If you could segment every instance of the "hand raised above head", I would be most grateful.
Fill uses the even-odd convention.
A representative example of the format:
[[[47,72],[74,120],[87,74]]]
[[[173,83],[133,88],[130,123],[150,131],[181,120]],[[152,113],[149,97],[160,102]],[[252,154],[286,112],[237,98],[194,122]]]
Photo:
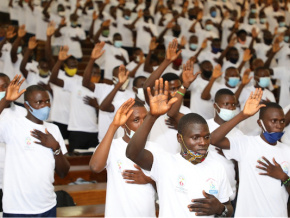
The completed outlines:
[[[165,81],[165,87],[163,84],[163,80],[161,77],[160,79],[155,81],[155,86],[154,95],[151,94],[151,88],[149,87],[147,87],[147,91],[149,99],[150,105],[150,111],[151,115],[155,116],[159,116],[164,114],[171,108],[172,104],[176,102],[177,100],[177,98],[173,98],[168,101],[169,88],[168,81]]]
[[[173,40],[173,41],[169,43],[169,45],[166,51],[166,59],[170,61],[174,61],[181,53],[181,50],[177,52],[178,46],[178,42],[176,38],[174,39]]]
[[[260,104],[260,102],[262,98],[263,92],[261,88],[256,88],[254,94],[252,91],[248,99],[245,104],[243,111],[243,114],[247,116],[252,116],[259,111],[261,107],[265,107],[265,105],[264,104]]]
[[[70,56],[72,56],[67,54],[69,49],[69,47],[67,46],[62,46],[60,49],[59,53],[58,58],[60,61],[63,61],[69,58]]]
[[[102,42],[96,44],[91,54],[91,59],[94,59],[95,60],[99,58],[104,54],[105,50],[103,50],[105,44],[106,43],[102,41]]]
[[[129,99],[121,105],[121,106],[117,111],[113,121],[112,124],[118,127],[124,125],[133,112],[133,110],[131,109],[135,102],[135,100],[131,98]]]
[[[26,90],[27,89],[23,89],[23,90],[19,92],[19,90],[22,84],[25,80],[25,78],[24,77],[21,81],[21,75],[16,75],[10,83],[6,91],[5,99],[8,101],[14,101],[20,97]]]
[[[183,84],[185,88],[188,88],[191,84],[197,77],[200,73],[201,72],[198,72],[194,74],[194,63],[190,60],[188,60],[183,66],[182,78]]]

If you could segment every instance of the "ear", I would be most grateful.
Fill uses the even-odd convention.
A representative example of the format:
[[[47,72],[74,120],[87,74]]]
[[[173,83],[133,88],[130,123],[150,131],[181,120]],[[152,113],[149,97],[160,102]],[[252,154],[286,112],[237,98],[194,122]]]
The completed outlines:
[[[220,110],[217,106],[215,102],[214,101],[213,106],[215,110],[216,113],[216,110],[219,114]]]
[[[182,144],[182,141],[181,136],[178,132],[177,134],[177,141]]]
[[[262,127],[262,131],[263,129],[260,119],[258,119],[257,121],[257,125],[258,124],[261,129]]]

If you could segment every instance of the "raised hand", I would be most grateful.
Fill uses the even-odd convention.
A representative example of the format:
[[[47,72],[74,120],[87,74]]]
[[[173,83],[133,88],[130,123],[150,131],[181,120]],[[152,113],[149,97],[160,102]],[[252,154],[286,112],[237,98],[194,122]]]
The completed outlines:
[[[66,26],[66,19],[64,18],[62,18],[60,24],[58,25],[62,27]]]
[[[283,181],[288,178],[287,174],[284,172],[280,165],[276,161],[274,157],[273,159],[273,163],[275,164],[271,164],[269,160],[267,158],[263,157],[261,158],[266,162],[263,162],[259,160],[257,162],[260,164],[256,166],[256,167],[266,172],[264,173],[259,173],[259,175],[266,175],[279,180]]]
[[[194,74],[194,63],[189,60],[183,65],[182,79],[184,87],[188,88],[191,84],[197,77],[200,73],[201,72],[198,72]]]
[[[168,128],[177,130],[178,126],[178,124],[176,120],[173,118],[169,117],[165,120],[165,124],[169,127]]]
[[[251,80],[253,77],[249,77],[249,75],[251,71],[251,69],[249,69],[245,70],[245,71],[242,78],[242,85],[244,85],[244,86],[248,84]]]
[[[106,20],[102,23],[102,27],[109,27],[111,22],[111,20]]]
[[[22,38],[23,37],[27,34],[26,33],[25,25],[21,25],[18,30],[18,37]]]
[[[171,107],[173,103],[177,102],[177,98],[173,98],[168,101],[168,96],[169,90],[168,81],[165,81],[165,87],[164,87],[162,78],[159,78],[161,79],[155,81],[155,84],[154,95],[152,96],[150,87],[147,87],[147,93],[149,98],[150,106],[150,111],[151,115],[155,116],[159,116],[166,113]]]
[[[128,78],[130,72],[127,70],[126,72],[126,69],[124,65],[120,65],[119,70],[118,76],[119,82],[120,84],[124,84],[124,83]]]
[[[131,98],[129,99],[121,105],[121,106],[117,111],[113,121],[112,124],[118,127],[119,127],[125,124],[133,112],[133,110],[131,109],[135,102],[135,100]]]
[[[176,38],[171,42],[170,41],[168,48],[166,52],[166,59],[172,61],[173,61],[181,54],[181,50],[177,52],[178,44],[178,42]]]
[[[264,104],[260,104],[260,102],[262,98],[263,92],[261,88],[256,88],[254,94],[252,91],[248,99],[245,104],[243,111],[243,114],[247,116],[251,116],[258,112],[261,107],[265,107],[265,105]]]
[[[83,98],[83,102],[87,105],[91,106],[96,109],[99,109],[99,105],[98,102],[96,98],[92,98],[88,96],[86,96]]]
[[[103,50],[105,44],[106,43],[102,41],[102,42],[96,44],[94,48],[91,53],[91,59],[95,60],[99,58],[104,54],[105,50]]]
[[[279,37],[277,37],[272,46],[272,52],[275,53],[279,52],[282,48],[284,46],[280,46]]]
[[[94,20],[98,19],[99,16],[96,12],[95,10],[92,15],[93,20]]]
[[[212,74],[212,78],[215,79],[219,78],[222,74],[221,69],[221,64],[220,66],[219,64],[215,66]]]
[[[42,145],[45,147],[50,148],[54,151],[60,148],[60,146],[58,142],[55,139],[52,134],[49,133],[47,129],[45,129],[45,133],[42,132],[38,130],[34,129],[35,130],[31,131],[31,136],[39,140],[39,143],[38,141],[34,141],[34,143]]]
[[[203,15],[203,11],[199,11],[201,12],[198,12],[197,16],[197,20],[200,22],[202,19]]]
[[[160,43],[156,43],[156,38],[155,37],[151,37],[153,38],[151,39],[149,47],[150,51],[152,51],[156,49],[159,44]]]
[[[187,41],[185,36],[182,36],[181,38],[180,45],[183,47],[186,45]]]
[[[38,44],[35,36],[31,37],[29,39],[28,45],[28,49],[31,50],[35,49],[37,45]]]
[[[143,10],[140,9],[138,12],[138,16],[137,14],[138,18],[141,18],[143,15]]]
[[[49,37],[52,37],[50,36],[54,35],[56,28],[55,27],[56,25],[54,21],[52,21],[48,23],[48,26],[46,31],[46,35]]]
[[[252,36],[252,37],[256,39],[258,35],[258,31],[257,33],[256,28],[252,28],[251,32]]]
[[[173,26],[173,22],[172,21],[170,22],[166,25],[166,28],[171,29]]]
[[[233,37],[233,39],[232,37],[228,45],[230,47],[234,47],[235,46],[237,37]]]
[[[244,52],[243,59],[244,62],[246,62],[250,60],[252,56],[251,51],[250,49],[246,49]]]
[[[70,56],[72,56],[67,54],[69,49],[69,47],[67,46],[62,46],[60,49],[58,56],[58,58],[60,61],[64,61],[70,57]]]
[[[222,214],[223,210],[224,210],[224,206],[216,197],[212,195],[207,193],[203,190],[203,192],[202,192],[205,198],[195,199],[192,200],[193,204],[189,204],[188,207],[190,212],[196,212],[195,215],[198,216],[206,216],[218,214]]]
[[[25,78],[24,77],[21,81],[21,75],[16,75],[10,83],[6,91],[5,99],[8,101],[14,101],[20,97],[26,90],[26,89],[23,90],[19,92],[19,90],[22,84],[25,80]]]
[[[205,41],[202,42],[201,48],[204,49],[207,47],[207,38],[203,40]]]
[[[142,170],[138,165],[134,164],[134,167],[138,170],[124,170],[122,173],[123,179],[127,180],[126,181],[126,183],[135,184],[147,184],[151,182],[152,180],[152,179],[144,174]]]
[[[6,38],[9,39],[13,38],[16,34],[14,31],[15,31],[15,30],[14,26],[8,26],[8,28],[6,32]]]

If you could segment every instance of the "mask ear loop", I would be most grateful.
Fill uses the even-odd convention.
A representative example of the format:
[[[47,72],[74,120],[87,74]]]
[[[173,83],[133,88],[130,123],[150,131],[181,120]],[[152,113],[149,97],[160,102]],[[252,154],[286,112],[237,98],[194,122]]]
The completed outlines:
[[[263,132],[267,132],[263,122],[260,118],[260,122],[263,128],[262,127]]]
[[[124,128],[125,132],[130,139],[130,135],[126,129],[127,128]],[[130,131],[131,134],[131,130],[126,124],[125,122],[125,125]]]
[[[184,155],[187,155],[188,152],[191,156],[194,156],[194,153],[193,155],[191,151],[190,153],[190,151],[185,144],[183,138],[184,137],[180,134],[182,141],[182,143],[186,149],[186,151],[185,153],[183,149],[181,145],[182,153],[183,151]]]

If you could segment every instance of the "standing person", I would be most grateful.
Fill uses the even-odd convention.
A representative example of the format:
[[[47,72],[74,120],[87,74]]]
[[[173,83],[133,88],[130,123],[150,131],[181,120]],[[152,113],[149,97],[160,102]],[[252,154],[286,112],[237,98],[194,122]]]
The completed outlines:
[[[108,131],[93,155],[90,162],[91,171],[100,172],[106,167],[108,177],[106,203],[105,216],[108,217],[114,217],[118,216],[125,217],[155,217],[155,183],[149,176],[145,176],[141,169],[125,156],[127,145],[136,131],[143,122],[147,114],[147,110],[141,102],[135,101],[131,98],[124,103],[122,105],[117,111],[113,121],[110,125]],[[124,129],[124,136],[116,139],[112,139],[120,126]],[[148,142],[146,148],[154,147],[152,143]],[[140,175],[140,180],[136,181],[133,176]]]
[[[289,146],[278,141],[282,137],[285,124],[285,116],[281,107],[275,103],[266,103],[266,105],[259,104],[264,92],[260,89],[256,89],[254,93],[252,91],[243,110],[239,114],[229,121],[224,123],[212,133],[211,144],[223,149],[230,149],[226,157],[238,161],[239,167],[239,176],[240,180],[236,211],[236,217],[255,216],[267,216],[288,217],[287,210],[287,203],[290,191],[289,164],[289,159],[290,151]],[[258,124],[262,131],[260,135],[254,136],[226,136],[232,129],[242,121],[256,114],[260,109]]]
[[[160,216],[192,217],[194,211],[196,215],[217,215],[230,216],[232,213],[232,207],[229,201],[229,197],[232,193],[230,186],[225,174],[223,167],[213,160],[207,157],[211,154],[207,152],[210,140],[210,134],[206,122],[200,115],[192,113],[184,116],[180,121],[178,125],[178,130],[177,139],[181,146],[182,152],[174,155],[166,152],[149,151],[144,149],[148,135],[154,123],[159,116],[167,112],[177,99],[173,97],[168,103],[168,81],[165,82],[165,87],[163,90],[163,80],[161,79],[155,82],[154,96],[152,96],[151,90],[148,86],[147,90],[150,101],[150,112],[146,117],[143,122],[130,141],[126,151],[126,156],[137,164],[143,169],[147,170],[151,170],[151,177],[156,183],[159,196]]]
[[[3,217],[24,217],[22,216],[56,217],[56,197],[53,186],[54,178],[54,171],[62,178],[68,173],[70,166],[64,155],[66,152],[66,148],[58,127],[53,124],[45,122],[49,115],[50,107],[50,100],[46,90],[39,86],[35,85],[19,92],[19,89],[24,80],[20,81],[21,76],[16,75],[8,87],[5,96],[0,102],[0,112],[24,93],[25,107],[27,110],[27,116],[1,120],[0,124],[0,141],[6,143],[6,153],[4,170],[3,193]]]

